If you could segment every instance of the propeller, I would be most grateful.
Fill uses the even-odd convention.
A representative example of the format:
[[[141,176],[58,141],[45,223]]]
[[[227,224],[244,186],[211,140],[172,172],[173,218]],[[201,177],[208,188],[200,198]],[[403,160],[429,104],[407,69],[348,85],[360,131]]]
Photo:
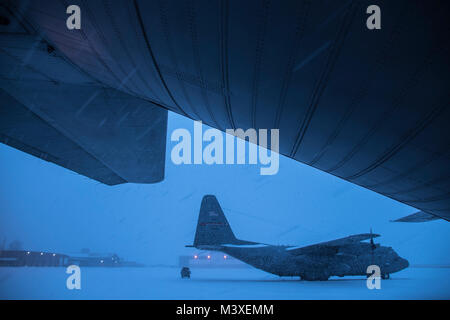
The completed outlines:
[[[373,237],[372,228],[370,228],[370,242],[372,250],[373,250],[377,247],[376,246],[374,243]]]

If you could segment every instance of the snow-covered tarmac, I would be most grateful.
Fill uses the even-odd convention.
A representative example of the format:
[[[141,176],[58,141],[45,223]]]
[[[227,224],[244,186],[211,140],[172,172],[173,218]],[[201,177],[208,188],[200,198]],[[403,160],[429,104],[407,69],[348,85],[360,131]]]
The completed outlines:
[[[48,268],[25,267],[21,268],[0,268],[0,299],[361,299],[450,299],[450,268],[409,268],[393,275],[390,280],[381,280],[381,290],[369,290],[366,285],[366,279],[359,277],[333,278],[325,282],[314,282],[300,281],[295,278],[281,278],[252,268],[236,269],[192,269],[192,279],[180,279],[179,268],[81,268],[81,290],[67,290],[66,285],[67,275],[64,268]]]

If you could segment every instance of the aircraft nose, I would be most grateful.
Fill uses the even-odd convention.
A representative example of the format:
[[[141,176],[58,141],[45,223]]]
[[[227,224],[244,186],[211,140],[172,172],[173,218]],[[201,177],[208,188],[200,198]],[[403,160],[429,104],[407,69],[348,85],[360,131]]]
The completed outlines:
[[[409,267],[409,261],[403,258],[400,258],[400,264],[401,270],[406,268]]]

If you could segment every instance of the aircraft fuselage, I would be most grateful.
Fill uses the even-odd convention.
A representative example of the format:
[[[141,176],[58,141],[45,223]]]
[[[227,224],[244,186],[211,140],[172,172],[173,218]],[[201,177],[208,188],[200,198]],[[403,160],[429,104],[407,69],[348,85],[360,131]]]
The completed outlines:
[[[327,247],[309,250],[312,252],[301,254],[292,254],[289,250],[290,246],[278,246],[261,244],[249,245],[224,245],[213,247],[209,247],[208,250],[213,250],[220,251],[226,254],[244,262],[254,267],[279,276],[298,276],[306,280],[325,280],[332,276],[348,276],[367,275],[367,267],[371,265],[377,265],[380,269],[382,277],[386,277],[390,274],[407,268],[409,264],[407,260],[402,258],[390,247],[381,246],[377,244],[373,246],[368,243],[357,243],[331,248]],[[206,249],[202,246],[197,249]]]

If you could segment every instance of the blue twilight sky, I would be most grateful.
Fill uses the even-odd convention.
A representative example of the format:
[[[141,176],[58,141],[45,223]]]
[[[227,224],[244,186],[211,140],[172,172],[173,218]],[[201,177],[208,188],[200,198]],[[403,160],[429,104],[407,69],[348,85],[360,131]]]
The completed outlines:
[[[4,238],[8,242],[17,239],[23,241],[24,247],[34,250],[46,250],[65,253],[76,252],[85,247],[97,252],[114,252],[126,258],[149,264],[176,264],[180,255],[193,253],[183,245],[192,243],[201,199],[204,194],[216,194],[237,237],[244,239],[268,243],[304,245],[357,233],[369,232],[370,228],[383,237],[376,239],[385,245],[389,245],[413,264],[448,264],[450,224],[444,221],[436,221],[423,224],[410,224],[390,223],[389,220],[413,213],[415,209],[285,157],[280,157],[279,174],[272,176],[259,176],[259,165],[174,165],[170,159],[170,152],[175,143],[170,141],[170,133],[177,128],[185,128],[193,132],[193,121],[169,112],[169,124],[166,158],[166,178],[162,183],[150,185],[128,184],[110,187],[1,144],[0,151],[0,243]]]

